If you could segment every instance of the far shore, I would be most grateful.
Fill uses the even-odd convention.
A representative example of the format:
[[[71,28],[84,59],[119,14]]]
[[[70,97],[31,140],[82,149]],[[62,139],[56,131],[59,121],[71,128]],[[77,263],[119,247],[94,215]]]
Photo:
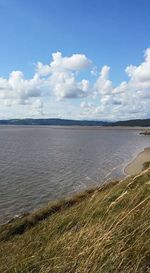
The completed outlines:
[[[143,164],[146,162],[150,162],[150,146],[149,148],[145,148],[144,151],[140,152],[133,161],[128,164],[124,170],[124,173],[127,175],[133,175],[137,174],[142,171],[143,167]]]

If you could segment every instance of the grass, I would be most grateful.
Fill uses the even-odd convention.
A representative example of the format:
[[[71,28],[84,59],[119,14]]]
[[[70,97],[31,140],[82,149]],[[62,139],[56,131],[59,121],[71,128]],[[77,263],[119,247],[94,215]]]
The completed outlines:
[[[149,168],[150,168],[150,161],[146,161],[143,165],[143,170],[145,170]]]
[[[150,273],[150,170],[146,169],[139,174],[133,177],[129,177],[119,182],[110,183],[98,188],[89,190],[83,193],[61,201],[49,204],[36,212],[29,214],[6,225],[0,227],[0,272],[5,273],[104,273]]]

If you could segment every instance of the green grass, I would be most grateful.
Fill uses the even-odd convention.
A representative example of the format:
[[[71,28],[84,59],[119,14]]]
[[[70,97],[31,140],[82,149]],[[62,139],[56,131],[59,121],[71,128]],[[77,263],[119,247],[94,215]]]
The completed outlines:
[[[29,214],[20,219],[16,219],[11,223],[5,225],[0,228],[0,272],[5,273],[106,273],[146,273],[150,272],[150,170],[146,169],[140,174],[134,177],[129,177],[121,181],[108,184],[96,189],[92,189],[80,194],[64,200],[50,204],[34,213]]]

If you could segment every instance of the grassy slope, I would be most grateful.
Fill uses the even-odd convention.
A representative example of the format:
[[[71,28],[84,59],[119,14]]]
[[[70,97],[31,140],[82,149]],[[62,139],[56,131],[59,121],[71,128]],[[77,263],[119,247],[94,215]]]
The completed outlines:
[[[35,213],[13,222],[0,229],[0,272],[5,273],[28,273],[30,272],[41,273],[119,273],[150,272],[150,174],[150,170],[146,170],[137,176],[128,178],[118,183],[113,183],[108,185],[75,197],[67,201],[63,201],[49,206]],[[14,233],[22,233],[20,235]],[[23,229],[18,229],[23,226]]]

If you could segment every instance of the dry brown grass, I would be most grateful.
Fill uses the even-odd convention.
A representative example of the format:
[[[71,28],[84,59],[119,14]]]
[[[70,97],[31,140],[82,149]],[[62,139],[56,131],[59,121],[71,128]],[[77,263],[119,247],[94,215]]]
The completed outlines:
[[[134,177],[130,177],[120,182],[111,183],[103,187],[91,190],[66,200],[60,201],[59,203],[51,204],[44,208],[21,219],[19,219],[0,229],[0,235],[1,240],[0,249],[0,272],[5,273],[91,273],[146,273],[150,272],[150,176],[150,170],[146,170]],[[25,221],[27,227],[21,232],[17,231]]]

